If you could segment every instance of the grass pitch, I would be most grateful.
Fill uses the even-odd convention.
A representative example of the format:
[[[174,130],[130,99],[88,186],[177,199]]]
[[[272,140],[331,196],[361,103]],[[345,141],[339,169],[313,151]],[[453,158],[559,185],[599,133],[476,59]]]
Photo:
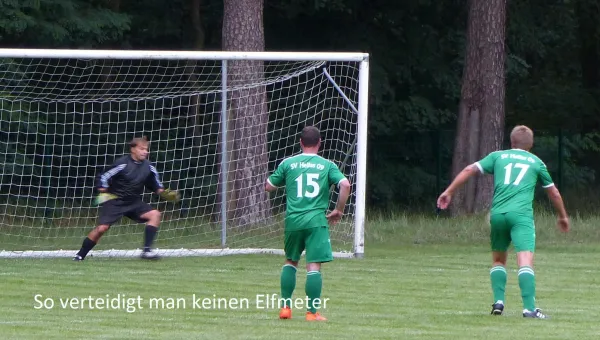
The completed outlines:
[[[293,320],[278,320],[278,307],[256,304],[263,294],[279,294],[279,277],[282,259],[276,256],[260,255],[196,258],[167,258],[154,263],[135,259],[92,258],[77,264],[67,259],[2,259],[0,275],[0,339],[229,339],[267,339],[288,338],[319,339],[510,339],[522,338],[563,339],[597,338],[600,334],[598,320],[600,313],[596,297],[600,282],[597,272],[600,255],[595,218],[575,219],[571,235],[560,235],[554,231],[552,216],[539,216],[538,221],[538,250],[536,257],[537,304],[553,318],[549,320],[523,319],[514,254],[510,258],[508,267],[507,304],[504,317],[489,316],[492,300],[489,278],[490,256],[487,244],[486,227],[479,219],[461,220],[447,219],[433,220],[419,217],[394,216],[371,221],[367,227],[366,259],[338,259],[324,266],[323,298],[329,299],[322,312],[330,320],[325,323],[306,323],[303,309],[294,309]],[[89,303],[61,306],[61,300],[76,298],[112,299],[123,296],[137,300],[129,311],[123,303],[117,308],[89,308]],[[223,299],[227,301],[248,301],[248,305],[199,308],[193,304],[194,293],[196,298]],[[305,268],[300,267],[295,297],[304,297]],[[152,298],[164,298],[166,304],[149,307]],[[179,299],[179,305],[168,306],[168,298]]]

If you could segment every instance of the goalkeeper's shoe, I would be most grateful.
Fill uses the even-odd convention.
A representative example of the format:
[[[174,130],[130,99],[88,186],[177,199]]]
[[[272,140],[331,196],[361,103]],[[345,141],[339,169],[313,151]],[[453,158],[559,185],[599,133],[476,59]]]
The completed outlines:
[[[160,259],[160,257],[157,252],[156,252],[152,250],[148,251],[143,251],[141,255],[142,260],[143,259],[150,260],[156,260]]]
[[[72,260],[75,261],[83,261],[84,259],[83,257],[79,255],[75,255]]]
[[[282,319],[291,319],[292,317],[292,310],[290,309],[291,308],[286,306],[286,307],[281,308],[279,315],[279,318]]]
[[[496,301],[492,306],[491,316],[492,315],[502,315],[504,309],[504,305],[502,301]]]
[[[306,321],[327,321],[327,319],[318,313],[307,312],[306,315]]]
[[[542,313],[542,311],[538,308],[537,307],[534,311],[524,310],[523,311],[523,317],[526,318],[532,318],[545,319],[549,319],[549,316],[546,315]]]

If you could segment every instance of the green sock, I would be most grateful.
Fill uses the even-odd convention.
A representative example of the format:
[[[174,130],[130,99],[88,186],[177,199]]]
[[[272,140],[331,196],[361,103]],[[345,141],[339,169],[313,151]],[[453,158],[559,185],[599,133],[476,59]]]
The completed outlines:
[[[309,271],[307,274],[305,289],[306,294],[308,298],[308,312],[316,313],[317,309],[321,308],[322,304],[320,300],[322,288],[322,277],[321,272],[317,271]]]
[[[535,279],[534,272],[532,268],[527,266],[524,266],[519,268],[518,275],[518,279],[522,297],[523,304],[523,308],[531,311],[535,311]]]
[[[296,285],[296,276],[297,268],[290,264],[285,264],[282,269],[280,280],[282,303],[280,307],[282,308],[286,306],[289,307],[291,306],[291,298]]]
[[[502,266],[494,266],[490,271],[490,275],[491,283],[494,299],[494,303],[500,301],[505,302],[505,289],[507,281],[507,274],[506,269]]]

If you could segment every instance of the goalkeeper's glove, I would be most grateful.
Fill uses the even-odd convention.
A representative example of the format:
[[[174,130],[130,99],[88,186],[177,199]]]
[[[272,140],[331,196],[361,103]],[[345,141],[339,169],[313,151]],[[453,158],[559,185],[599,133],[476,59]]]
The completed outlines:
[[[104,192],[99,194],[98,194],[95,199],[94,202],[95,205],[100,205],[108,201],[113,199],[118,198],[118,196],[108,193]]]
[[[173,190],[167,189],[165,189],[159,193],[159,196],[164,199],[170,202],[177,202],[180,200],[180,196],[178,192]]]

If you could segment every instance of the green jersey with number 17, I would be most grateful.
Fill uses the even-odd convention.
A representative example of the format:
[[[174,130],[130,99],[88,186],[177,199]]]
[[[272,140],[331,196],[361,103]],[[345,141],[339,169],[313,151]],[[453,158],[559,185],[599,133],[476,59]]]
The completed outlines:
[[[538,179],[545,189],[554,185],[546,166],[536,155],[521,149],[511,149],[491,153],[475,164],[482,173],[494,174],[494,194],[491,209],[491,214],[511,212],[517,212],[525,214],[533,214],[533,202],[535,189]]]
[[[292,231],[306,229],[314,227],[327,226],[326,212],[329,206],[329,189],[331,185],[337,185],[346,178],[334,163],[318,155],[302,153],[298,155],[284,159],[278,166],[272,175],[266,180],[274,187],[286,186],[286,207],[285,230]]]

